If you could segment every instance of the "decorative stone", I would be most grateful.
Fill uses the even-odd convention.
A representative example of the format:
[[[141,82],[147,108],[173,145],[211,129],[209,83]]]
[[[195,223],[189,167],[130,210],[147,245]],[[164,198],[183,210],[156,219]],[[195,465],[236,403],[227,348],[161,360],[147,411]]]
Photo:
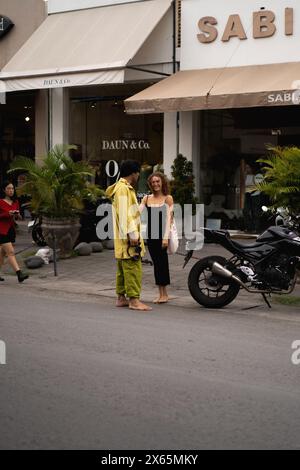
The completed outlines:
[[[92,251],[95,252],[102,252],[103,250],[103,244],[100,242],[91,242],[90,245],[92,247]]]
[[[103,240],[103,245],[105,249],[112,250],[114,249],[114,241],[112,240],[105,240],[104,242]]]
[[[43,266],[44,264],[44,262],[42,258],[38,256],[30,256],[32,257],[28,257],[24,262],[27,268],[30,269],[37,269]]]
[[[92,252],[92,247],[87,243],[83,242],[79,244],[74,248],[74,251],[81,256],[87,256],[91,254]]]

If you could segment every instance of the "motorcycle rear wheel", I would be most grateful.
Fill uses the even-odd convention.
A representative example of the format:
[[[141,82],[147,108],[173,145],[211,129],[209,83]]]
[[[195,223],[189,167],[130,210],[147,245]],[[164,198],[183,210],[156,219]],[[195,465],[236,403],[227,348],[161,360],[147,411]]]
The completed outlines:
[[[240,287],[237,283],[213,274],[211,270],[213,262],[217,262],[222,265],[228,264],[228,262],[225,258],[217,256],[212,256],[201,259],[193,266],[189,274],[188,283],[189,290],[193,298],[201,305],[207,308],[221,308],[227,305],[233,301],[239,293]]]

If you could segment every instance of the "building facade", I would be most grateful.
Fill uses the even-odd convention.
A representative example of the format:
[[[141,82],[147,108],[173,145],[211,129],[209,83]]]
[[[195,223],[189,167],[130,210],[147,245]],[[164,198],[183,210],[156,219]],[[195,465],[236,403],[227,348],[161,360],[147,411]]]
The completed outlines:
[[[181,71],[126,101],[127,113],[156,113],[165,112],[169,117],[179,112],[180,118],[179,144],[181,152],[193,161],[196,177],[197,195],[206,206],[206,215],[216,214],[221,217],[223,228],[239,228],[248,189],[248,180],[260,177],[260,167],[256,160],[266,155],[268,145],[300,145],[299,111],[300,65],[300,55],[298,45],[300,35],[299,2],[292,0],[269,0],[261,1],[217,0],[182,0],[180,70]],[[264,202],[261,196],[252,191],[257,207]]]
[[[25,154],[33,158],[35,154],[36,122],[35,116],[36,102],[38,93],[35,89],[24,92],[5,93],[6,89],[0,87],[1,94],[0,103],[0,183],[4,179],[11,161],[15,155],[21,154]],[[18,0],[0,0],[0,69],[2,69],[13,57],[45,19],[47,13],[44,0],[26,0],[26,2]]]
[[[72,158],[88,160],[97,170],[97,181],[104,187],[116,176],[118,163],[125,158],[139,159],[144,171],[140,191],[146,190],[146,176],[155,166],[163,163],[166,145],[164,115],[158,114],[139,116],[130,116],[125,113],[124,100],[176,71],[176,35],[174,18],[175,4],[170,0],[59,0],[49,0],[47,4],[48,14],[43,22],[2,68],[1,79],[9,96],[31,94],[35,95],[35,154],[37,159],[55,144],[66,143],[77,145]],[[177,141],[172,128],[172,141]],[[174,160],[176,149],[175,144],[172,150]]]
[[[266,155],[268,145],[299,145],[300,128],[298,124],[300,76],[298,42],[300,33],[299,6],[297,0],[266,0],[263,4],[259,1],[219,0],[96,0],[49,0],[47,17],[43,18],[43,10],[14,50],[7,46],[17,25],[0,41],[1,48],[7,42],[5,64],[2,68],[1,79],[6,88],[8,99],[15,99],[21,103],[32,126],[31,139],[35,147],[31,150],[37,158],[56,143],[76,144],[77,149],[72,158],[88,160],[96,167],[98,183],[105,187],[116,176],[118,163],[126,157],[140,160],[144,170],[140,191],[146,190],[146,176],[160,163],[169,176],[175,156],[180,153],[193,161],[197,196],[206,206],[207,218],[218,214],[224,227],[239,229],[250,179],[260,175],[257,159]],[[9,9],[5,14],[17,23]],[[7,126],[5,140],[12,139]],[[257,206],[264,201],[257,199]]]

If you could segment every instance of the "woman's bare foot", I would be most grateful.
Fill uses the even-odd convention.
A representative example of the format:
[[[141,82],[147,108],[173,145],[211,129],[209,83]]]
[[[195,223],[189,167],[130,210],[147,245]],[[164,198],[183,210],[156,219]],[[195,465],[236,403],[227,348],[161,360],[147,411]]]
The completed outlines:
[[[119,307],[127,307],[129,306],[129,302],[126,298],[125,296],[119,296],[116,302],[116,306]]]
[[[152,310],[152,308],[147,305],[142,303],[139,299],[130,299],[129,302],[129,308],[133,310],[148,311]]]
[[[167,296],[162,296],[158,299],[157,303],[167,303],[169,299],[169,297]]]

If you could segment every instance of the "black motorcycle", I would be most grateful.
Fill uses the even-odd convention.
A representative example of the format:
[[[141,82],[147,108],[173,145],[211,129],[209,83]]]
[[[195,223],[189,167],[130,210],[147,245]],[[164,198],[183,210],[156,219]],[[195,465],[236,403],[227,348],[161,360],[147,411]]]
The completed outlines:
[[[199,260],[191,269],[188,279],[188,287],[193,298],[200,304],[208,308],[221,308],[232,302],[237,296],[242,287],[249,293],[261,294],[269,307],[271,307],[266,295],[275,294],[290,294],[294,289],[297,279],[297,272],[300,268],[300,236],[294,228],[283,226],[272,226],[260,235],[253,244],[244,244],[232,239],[227,230],[216,230],[204,229],[204,242],[209,243],[216,243],[228,250],[233,255],[228,259],[218,256],[210,256]],[[184,268],[192,256],[194,251],[187,246],[188,251],[185,259]]]

